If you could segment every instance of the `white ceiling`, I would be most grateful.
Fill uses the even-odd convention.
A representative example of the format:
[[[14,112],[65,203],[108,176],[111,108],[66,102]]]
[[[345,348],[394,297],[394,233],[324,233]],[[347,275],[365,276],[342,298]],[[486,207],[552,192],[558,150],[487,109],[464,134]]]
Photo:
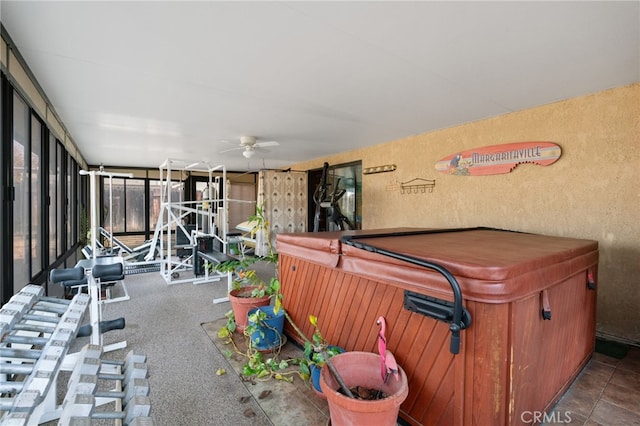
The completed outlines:
[[[239,143],[240,135],[253,135],[264,141],[277,140],[281,145],[252,158],[250,169],[273,168],[485,118],[640,81],[640,1],[615,2],[530,2],[334,1],[328,2],[116,1],[0,1],[0,19],[89,164],[157,167],[166,159],[203,160],[226,165],[227,170],[247,170],[248,163],[239,150],[219,154]]]

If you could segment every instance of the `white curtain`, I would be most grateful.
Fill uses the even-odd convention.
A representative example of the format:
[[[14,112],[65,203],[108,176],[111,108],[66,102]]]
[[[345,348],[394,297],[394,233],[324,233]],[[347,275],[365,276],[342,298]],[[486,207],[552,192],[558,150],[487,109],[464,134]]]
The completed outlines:
[[[307,173],[291,171],[286,172],[271,170],[261,170],[259,174],[259,180],[257,206],[263,206],[265,218],[268,222],[271,243],[274,250],[276,250],[276,235],[282,233],[307,232]],[[268,246],[264,235],[257,234],[256,254],[261,256],[268,254]]]

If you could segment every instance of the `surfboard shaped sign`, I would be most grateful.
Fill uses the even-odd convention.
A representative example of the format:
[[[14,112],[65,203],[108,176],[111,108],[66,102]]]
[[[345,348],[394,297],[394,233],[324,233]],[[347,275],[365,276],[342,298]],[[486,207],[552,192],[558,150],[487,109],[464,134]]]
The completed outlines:
[[[446,174],[467,176],[490,175],[510,173],[518,164],[529,163],[545,166],[552,164],[561,157],[561,149],[557,144],[550,142],[517,142],[511,143],[487,146],[455,153],[447,156],[436,162],[435,167],[437,171]]]

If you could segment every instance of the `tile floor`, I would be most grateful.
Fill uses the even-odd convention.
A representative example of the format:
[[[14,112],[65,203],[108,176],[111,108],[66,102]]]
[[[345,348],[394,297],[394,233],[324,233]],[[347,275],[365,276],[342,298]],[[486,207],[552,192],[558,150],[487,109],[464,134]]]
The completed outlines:
[[[595,352],[586,366],[558,402],[550,413],[540,413],[541,418],[533,423],[548,426],[554,425],[613,426],[640,426],[640,347],[630,347],[625,357],[619,359]],[[261,401],[259,394],[265,390],[264,385],[247,386],[273,424],[292,424],[278,416],[283,412],[282,408],[283,404],[288,406],[286,418],[295,418],[301,421],[292,423],[312,426],[325,426],[328,419],[328,408],[325,401],[316,397],[312,392],[300,386],[294,387],[279,387],[271,381],[266,385],[275,392],[271,397]],[[219,350],[224,351],[223,343],[217,336],[217,331],[226,319],[222,319],[215,323],[202,324],[205,330]],[[231,359],[230,363],[238,373],[242,367],[242,362]],[[282,389],[288,390],[283,394]]]
[[[568,390],[557,403],[546,424],[596,425],[640,425],[640,348],[631,347],[623,359],[618,359],[595,352],[592,358]]]

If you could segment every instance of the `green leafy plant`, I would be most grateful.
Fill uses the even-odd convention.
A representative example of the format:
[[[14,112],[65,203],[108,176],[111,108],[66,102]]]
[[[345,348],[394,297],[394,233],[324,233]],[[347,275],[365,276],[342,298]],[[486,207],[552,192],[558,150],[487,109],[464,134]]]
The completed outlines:
[[[257,206],[255,214],[249,217],[248,221],[255,224],[254,228],[264,232],[267,243],[267,254],[264,256],[244,256],[237,258],[230,259],[215,266],[216,271],[224,273],[231,273],[233,277],[232,290],[237,290],[234,294],[238,297],[259,298],[266,296],[275,299],[275,312],[281,309],[282,299],[280,292],[280,282],[278,278],[278,272],[277,268],[278,256],[270,242],[269,229],[269,224],[264,215],[264,206]],[[274,275],[267,280],[263,280],[252,266],[259,262],[264,262],[275,266],[275,270]],[[228,320],[223,329],[219,331],[219,335],[224,335],[229,333],[233,333],[236,329],[235,319],[232,311],[226,314]]]
[[[89,220],[85,208],[81,205],[79,208],[79,234],[78,238],[81,245],[86,245],[91,237],[91,232]]]
[[[309,315],[309,321],[314,327],[314,332],[311,341],[305,339],[304,352],[304,357],[310,361],[308,362],[317,365],[315,366],[322,367],[326,362],[326,357],[332,357],[342,352],[342,350],[338,347],[330,345],[323,337],[318,326],[318,318],[313,315]]]
[[[266,295],[271,296],[275,296],[279,294],[280,286],[280,282],[277,277],[271,277],[268,282],[261,279],[257,274],[255,269],[251,269],[251,265],[261,261],[272,263],[278,262],[276,257],[275,262],[268,257],[252,256],[239,259],[228,260],[217,265],[215,269],[220,272],[229,273],[233,273],[233,289],[238,290],[246,287],[248,290],[244,297],[262,297]]]
[[[218,334],[217,334],[219,338],[229,338],[235,331],[237,327],[236,325],[235,318],[233,310],[231,310],[224,314],[227,319],[226,323],[222,328],[218,330]]]
[[[261,351],[256,348],[262,341],[265,337],[264,330],[269,329],[278,332],[271,327],[265,321],[268,317],[268,313],[260,309],[258,309],[249,315],[249,325],[244,329],[243,336],[246,346],[246,351],[241,351],[234,340],[232,333],[228,332],[229,323],[218,332],[218,337],[226,339],[228,343],[233,345],[235,351],[226,351],[226,355],[229,359],[234,352],[244,357],[245,361],[242,367],[241,374],[247,380],[255,380],[264,381],[272,379],[293,382],[295,374],[303,380],[308,381],[310,376],[308,365],[300,366],[304,359],[296,358],[281,359],[279,347],[274,349],[268,359]],[[257,333],[257,337],[252,340],[251,336]],[[297,369],[291,367],[301,366]]]
[[[268,380],[272,378],[292,382],[295,375],[306,381],[310,380],[310,365],[322,366],[325,362],[325,356],[331,357],[341,351],[329,345],[320,332],[317,317],[310,315],[309,319],[314,328],[312,339],[307,338],[282,306],[283,298],[280,292],[280,282],[278,278],[278,256],[271,244],[268,221],[264,218],[264,206],[257,206],[255,215],[249,217],[249,221],[255,222],[257,229],[264,231],[267,248],[267,254],[263,256],[247,256],[227,261],[217,265],[216,270],[223,272],[230,272],[234,274],[233,289],[249,288],[245,297],[260,297],[267,295],[274,298],[274,313],[278,313],[281,308],[287,321],[304,342],[304,356],[299,358],[279,359],[279,349],[275,350],[270,357],[265,358],[264,354],[255,348],[250,336],[265,324],[266,312],[259,310],[249,316],[249,323],[242,333],[246,343],[246,351],[240,351],[236,345],[233,334],[236,329],[236,325],[233,310],[226,313],[227,323],[218,331],[218,337],[225,339],[234,346],[235,352],[241,355],[247,359],[242,368],[242,374],[246,379]],[[258,262],[265,262],[275,265],[275,274],[266,282],[259,278],[252,266]],[[226,356],[231,357],[234,352],[228,351]],[[290,367],[298,366],[297,370]],[[257,339],[256,344],[261,340]]]
[[[264,329],[270,329],[275,332],[278,332],[267,324],[266,320],[268,316],[267,312],[259,308],[254,312],[249,315],[249,325],[245,329],[245,335],[252,336],[257,333],[257,337],[249,339],[249,344],[252,345],[254,344],[259,345],[265,337]]]
[[[215,270],[226,273],[232,273],[234,277],[233,282],[233,289],[239,289],[246,287],[251,288],[251,292],[247,293],[246,297],[262,297],[266,295],[275,296],[279,294],[280,287],[280,283],[277,270],[278,256],[271,243],[269,232],[269,224],[264,215],[264,206],[256,206],[256,213],[248,218],[249,222],[255,223],[255,228],[264,232],[267,246],[267,254],[263,256],[244,256],[223,262],[215,266]],[[259,277],[256,272],[251,266],[259,262],[263,262],[275,265],[275,274],[266,282]]]
[[[279,359],[279,349],[274,350],[269,358],[265,358],[264,354],[254,347],[259,344],[264,335],[252,341],[251,335],[259,331],[261,327],[269,327],[264,321],[267,317],[267,313],[259,309],[250,315],[249,322],[243,333],[246,344],[246,351],[240,351],[233,339],[232,333],[220,331],[227,329],[228,325],[219,331],[218,337],[227,339],[227,343],[232,344],[236,353],[241,355],[247,359],[242,367],[241,375],[247,380],[265,380],[274,379],[292,382],[295,375],[308,382],[311,376],[310,365],[321,367],[326,363],[326,357],[331,357],[342,352],[340,348],[330,345],[322,335],[318,325],[317,316],[309,315],[309,320],[314,327],[314,332],[311,339],[307,338],[287,312],[283,309],[284,316],[304,342],[304,351],[302,357]],[[225,355],[229,358],[235,353],[228,350]]]

